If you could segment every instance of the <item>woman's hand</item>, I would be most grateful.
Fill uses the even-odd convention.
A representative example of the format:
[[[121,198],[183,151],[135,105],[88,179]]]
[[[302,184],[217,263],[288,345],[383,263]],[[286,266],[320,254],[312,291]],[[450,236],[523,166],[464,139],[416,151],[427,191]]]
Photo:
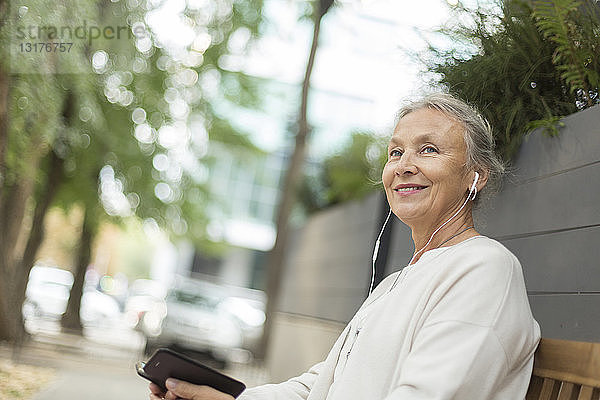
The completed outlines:
[[[168,400],[184,399],[185,400],[234,400],[233,397],[208,386],[196,385],[183,381],[171,378],[166,381],[166,385],[168,390],[166,394],[156,385],[152,383],[150,385],[150,400],[159,400],[163,399]]]
[[[153,383],[150,383],[149,385],[150,393],[151,391],[150,398],[151,400],[155,400],[164,399],[165,393],[161,390],[159,386]]]

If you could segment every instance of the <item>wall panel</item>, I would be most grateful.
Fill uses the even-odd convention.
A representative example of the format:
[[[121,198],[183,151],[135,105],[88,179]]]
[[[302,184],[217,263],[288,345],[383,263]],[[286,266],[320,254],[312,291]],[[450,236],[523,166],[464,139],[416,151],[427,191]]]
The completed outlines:
[[[529,180],[533,180],[592,163],[598,162],[600,155],[600,142],[598,138],[600,134],[600,105],[566,117],[563,121],[565,125],[560,131],[559,137],[549,137],[538,130],[527,136],[516,158],[513,181],[521,182]]]
[[[523,267],[527,287],[530,292],[563,292],[600,291],[600,227],[593,227],[527,237],[504,240],[499,240],[518,257]]]
[[[535,295],[530,296],[530,303],[535,317],[541,327],[543,337],[581,341],[585,341],[600,342],[600,292],[596,293],[582,293]]]
[[[277,308],[280,312],[346,322],[361,304],[367,292],[371,274],[371,252],[379,229],[378,213],[382,204],[381,195],[377,193],[362,200],[345,204],[318,214],[311,218],[306,225],[294,234],[294,250],[286,261],[280,301]]]

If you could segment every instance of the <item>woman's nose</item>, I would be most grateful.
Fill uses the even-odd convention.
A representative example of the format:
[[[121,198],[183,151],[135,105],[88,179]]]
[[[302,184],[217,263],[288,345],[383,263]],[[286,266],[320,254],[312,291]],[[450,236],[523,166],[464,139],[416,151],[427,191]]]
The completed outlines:
[[[404,175],[413,175],[417,173],[418,169],[409,153],[407,152],[402,155],[402,156],[396,165],[395,171],[394,171],[397,176]]]

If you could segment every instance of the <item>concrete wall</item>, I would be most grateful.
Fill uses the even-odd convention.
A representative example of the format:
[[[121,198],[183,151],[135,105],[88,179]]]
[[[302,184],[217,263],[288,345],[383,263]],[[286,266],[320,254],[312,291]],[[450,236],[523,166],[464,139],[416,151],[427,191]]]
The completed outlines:
[[[532,133],[524,143],[513,165],[513,174],[507,178],[502,191],[475,215],[476,225],[481,232],[500,241],[521,260],[534,316],[541,325],[543,337],[593,341],[600,341],[600,106],[566,117],[560,137],[550,138],[539,132]],[[313,216],[305,226],[293,235],[285,267],[282,296],[275,319],[275,328],[269,361],[272,377],[277,381],[296,375],[323,358],[339,333],[365,298],[370,284],[372,247],[387,209],[383,194],[377,192],[361,201],[346,204]],[[382,241],[378,267],[385,270],[386,275],[403,267],[410,259],[413,249],[409,229],[396,219],[387,230],[387,240]]]
[[[293,233],[289,243],[278,311],[273,320],[275,326],[269,351],[268,360],[270,375],[274,381],[280,381],[299,374],[315,363],[322,360],[341,331],[365,298],[370,280],[372,246],[379,229],[378,215],[382,204],[381,195],[375,195],[356,202],[351,202],[317,214],[310,218],[306,225]]]
[[[371,271],[370,266],[371,254],[380,204],[376,195],[359,202],[353,202],[316,215],[299,231],[295,233],[290,249],[291,253],[286,261],[281,300],[278,310],[288,313],[347,323],[358,308],[365,296]]]
[[[269,372],[272,382],[280,382],[304,372],[311,366],[318,362],[324,360],[330,349],[343,329],[345,324],[333,321],[282,312],[275,314],[271,344],[267,362]]]

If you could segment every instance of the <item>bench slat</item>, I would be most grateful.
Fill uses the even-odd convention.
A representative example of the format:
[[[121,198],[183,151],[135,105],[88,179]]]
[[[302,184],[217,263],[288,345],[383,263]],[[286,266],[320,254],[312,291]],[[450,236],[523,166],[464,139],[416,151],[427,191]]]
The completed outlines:
[[[548,378],[544,378],[541,391],[539,396],[539,400],[551,400],[551,396],[553,391],[555,381],[552,379]]]
[[[572,400],[575,390],[575,386],[573,383],[567,382],[562,382],[560,388],[558,395],[557,400]]]
[[[526,396],[526,400],[537,400],[539,399],[539,395],[541,391],[543,380],[543,379],[534,375],[531,379],[528,390]]]
[[[578,400],[592,400],[593,388],[589,386],[582,386],[578,396],[577,399]]]

